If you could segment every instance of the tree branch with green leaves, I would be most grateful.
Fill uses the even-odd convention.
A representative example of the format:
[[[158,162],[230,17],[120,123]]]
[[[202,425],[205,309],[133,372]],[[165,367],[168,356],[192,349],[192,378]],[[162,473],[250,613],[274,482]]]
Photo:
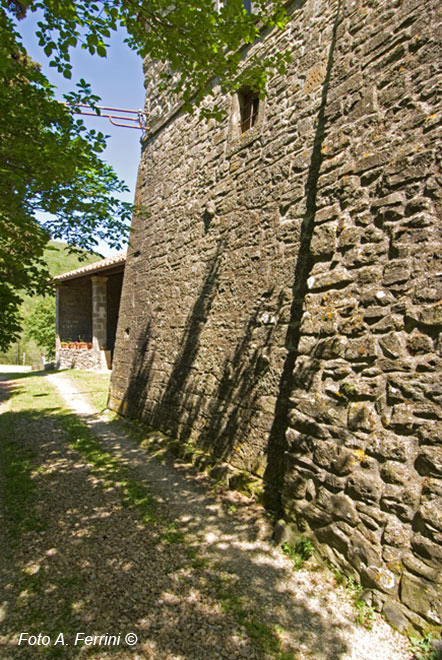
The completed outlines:
[[[224,93],[229,93],[246,84],[263,94],[269,77],[277,71],[282,74],[290,58],[290,52],[277,52],[264,56],[258,52],[244,59],[241,50],[258,40],[264,29],[283,29],[288,21],[284,0],[254,0],[252,13],[246,11],[241,0],[227,0],[218,11],[213,0],[72,0],[0,0],[0,349],[5,348],[17,335],[19,328],[18,309],[22,291],[42,293],[50,284],[41,259],[45,245],[50,238],[66,240],[70,245],[91,251],[102,239],[115,248],[126,240],[133,207],[119,198],[128,189],[111,168],[99,158],[107,142],[103,133],[86,129],[81,119],[75,119],[68,106],[86,102],[94,107],[99,100],[83,79],[66,98],[67,106],[55,99],[54,88],[27,55],[17,29],[17,23],[29,12],[39,11],[37,37],[49,64],[68,79],[72,76],[71,51],[78,46],[105,58],[111,33],[123,26],[127,29],[129,46],[142,56],[165,63],[161,84],[179,97],[185,111],[193,112],[199,107],[201,116],[220,117],[220,109],[202,102],[211,93],[214,79]],[[38,214],[45,214],[40,222],[36,219]]]

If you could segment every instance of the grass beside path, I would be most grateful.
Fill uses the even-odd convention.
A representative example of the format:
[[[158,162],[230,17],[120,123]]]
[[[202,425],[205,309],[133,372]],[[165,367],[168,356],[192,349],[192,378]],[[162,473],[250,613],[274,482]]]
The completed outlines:
[[[90,371],[73,369],[71,370],[62,372],[63,378],[67,378],[77,390],[80,395],[84,397],[100,412],[106,409],[108,401],[108,397],[110,380],[110,373],[99,373]]]

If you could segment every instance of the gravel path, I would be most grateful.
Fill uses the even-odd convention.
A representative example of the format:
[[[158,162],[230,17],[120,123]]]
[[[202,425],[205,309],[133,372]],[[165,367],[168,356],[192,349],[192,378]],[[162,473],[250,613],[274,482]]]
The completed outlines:
[[[159,504],[159,515],[174,522],[174,529],[185,534],[185,543],[166,541],[158,527],[140,523],[135,511],[123,507],[117,489],[104,489],[102,481],[91,474],[87,464],[76,451],[66,446],[63,436],[49,416],[33,423],[35,437],[46,439],[39,442],[41,486],[41,506],[50,520],[44,532],[29,539],[29,545],[16,553],[14,565],[0,571],[0,588],[5,589],[3,617],[13,599],[24,598],[23,608],[43,606],[54,635],[62,612],[69,612],[69,641],[79,630],[91,635],[136,633],[139,642],[131,648],[122,642],[120,649],[63,646],[61,658],[78,658],[93,650],[99,659],[202,660],[284,658],[275,651],[264,650],[248,624],[276,626],[286,650],[292,650],[298,660],[410,660],[406,639],[394,632],[378,615],[370,632],[355,622],[355,610],[344,588],[336,586],[332,577],[314,569],[293,572],[291,562],[270,542],[271,528],[262,508],[235,492],[214,492],[207,478],[172,457],[162,462],[130,439],[119,425],[110,424],[80,395],[62,373],[45,376],[45,381],[56,387],[68,406],[86,423],[108,451],[130,470],[133,478],[146,485]],[[17,618],[0,638],[0,659],[36,658],[35,648],[16,648]],[[42,604],[28,588],[23,588],[30,575],[49,576]],[[12,582],[12,569],[20,571],[20,580]]]

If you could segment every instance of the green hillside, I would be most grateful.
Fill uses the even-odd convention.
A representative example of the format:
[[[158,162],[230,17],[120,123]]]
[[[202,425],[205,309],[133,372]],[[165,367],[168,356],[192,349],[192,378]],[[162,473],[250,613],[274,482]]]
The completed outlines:
[[[101,260],[103,257],[99,254],[82,251],[81,255],[69,253],[67,244],[61,242],[51,241],[45,250],[44,257],[49,269],[50,273],[54,276],[70,271],[82,266]]]
[[[0,354],[0,364],[20,364],[37,365],[41,364],[41,353],[45,354],[46,359],[51,359],[51,348],[55,348],[55,295],[39,296],[31,296],[24,294],[21,308],[22,328],[21,338],[5,352]],[[79,254],[69,252],[67,244],[61,242],[51,241],[45,250],[44,257],[50,273],[54,276],[70,271],[82,266],[101,260],[102,256],[95,253],[88,253],[83,251]],[[36,341],[34,336],[36,332],[40,339]]]

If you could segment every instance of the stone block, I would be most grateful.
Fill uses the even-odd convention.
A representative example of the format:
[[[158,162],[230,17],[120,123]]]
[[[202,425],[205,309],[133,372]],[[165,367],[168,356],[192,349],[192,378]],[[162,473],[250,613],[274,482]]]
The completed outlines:
[[[335,401],[326,396],[316,396],[309,400],[303,399],[298,402],[298,409],[305,414],[307,414],[313,418],[317,423],[329,425],[345,425],[346,412],[344,408]]]
[[[406,609],[395,601],[389,598],[384,604],[382,608],[382,612],[385,618],[391,626],[403,634],[409,630],[409,621],[405,615]]]
[[[345,252],[343,259],[343,264],[349,269],[361,268],[363,266],[367,266],[378,263],[382,256],[382,255],[386,253],[388,249],[386,243],[383,249],[380,245],[367,244],[356,246],[352,249]]]
[[[434,496],[438,496],[442,497],[442,478],[437,478],[425,477],[422,482],[422,496],[431,498]]]
[[[345,352],[345,358],[351,360],[359,360],[373,358],[377,355],[375,339],[371,336],[366,336],[359,339],[349,339]]]
[[[338,203],[334,203],[324,207],[317,210],[315,217],[315,223],[318,224],[338,218],[340,215],[341,211]]]
[[[309,277],[307,284],[308,288],[312,291],[343,288],[353,281],[353,275],[345,269],[335,269],[318,275]]]
[[[389,594],[397,594],[399,583],[398,576],[396,575],[390,570],[384,567],[375,564],[369,566],[365,569],[361,567],[361,572],[363,576],[363,584],[378,589],[383,592]]]
[[[408,260],[394,260],[386,265],[384,269],[383,284],[386,286],[391,286],[391,285],[406,281],[410,278],[410,264]]]
[[[298,353],[301,355],[310,355],[312,354],[318,340],[314,337],[302,336],[299,342],[298,347]]]
[[[415,465],[417,472],[423,476],[442,477],[442,445],[438,446],[433,446],[421,447]]]
[[[342,357],[344,356],[346,352],[347,342],[346,338],[340,337],[334,337],[329,339],[325,339],[318,342],[315,348],[315,356],[322,359],[332,359]]]
[[[332,513],[316,505],[316,502],[305,502],[304,504],[299,506],[297,515],[308,521],[309,526],[313,529],[322,528],[330,524],[333,520]]]
[[[411,552],[404,552],[402,558],[403,564],[410,572],[419,577],[422,577],[435,583],[436,584],[442,584],[442,575],[440,571],[436,557],[431,561],[426,562],[416,556]]]
[[[343,555],[347,557],[349,545],[349,540],[353,532],[353,528],[349,527],[344,523],[332,523],[315,531],[315,534],[319,541],[338,550]]]
[[[442,305],[440,304],[418,307],[410,305],[407,306],[407,315],[410,319],[427,326],[438,326],[442,325]]]
[[[323,473],[322,483],[331,491],[335,493],[343,491],[345,489],[346,481],[345,477],[338,477],[337,475],[327,472]]]
[[[377,415],[375,411],[374,405],[369,403],[356,402],[350,404],[348,407],[348,412],[347,421],[349,430],[360,431],[371,433],[376,427],[378,419]]]
[[[330,434],[326,427],[316,421],[311,414],[307,415],[300,410],[292,408],[289,413],[289,422],[292,428],[288,428],[286,432],[286,438],[288,441],[292,451],[298,451],[296,450],[304,451],[305,444],[301,442],[306,440],[304,436],[310,436],[313,438],[322,439],[326,439],[330,437]],[[296,405],[296,401],[292,402]]]
[[[362,335],[366,333],[367,327],[363,320],[363,317],[361,313],[356,313],[342,322],[337,326],[340,334],[353,336]]]
[[[362,230],[351,225],[347,226],[341,224],[340,230],[338,234],[338,242],[339,248],[348,248],[357,245],[359,242],[362,234]]]
[[[317,335],[318,333],[331,335],[336,333],[336,312],[332,311],[326,311],[322,309],[310,311],[305,312],[302,318],[301,327],[301,332],[304,334],[308,334]]]
[[[436,586],[425,579],[406,573],[402,577],[400,587],[400,600],[412,610],[420,613],[432,622],[438,625],[442,625],[442,601],[440,597],[440,591],[437,590]]]
[[[432,421],[434,422],[428,422],[419,427],[417,431],[417,436],[419,440],[422,445],[440,445],[442,435],[440,425],[438,422]]]
[[[348,475],[352,470],[357,461],[355,458],[354,453],[351,451],[341,448],[340,452],[329,468],[339,476]]]
[[[350,497],[364,502],[371,503],[379,501],[383,492],[382,481],[377,473],[373,471],[367,471],[363,469],[356,469],[349,475],[347,483],[346,492]]]
[[[376,532],[371,531],[360,525],[354,531],[350,538],[348,558],[352,566],[359,571],[366,571],[369,566],[382,566],[381,547],[379,544],[379,536]]]
[[[321,487],[318,492],[317,501],[318,505],[325,511],[331,514],[332,520],[340,520],[344,521],[350,525],[354,526],[358,523],[359,519],[355,505],[349,497],[343,493],[330,493],[326,488]]]
[[[385,526],[388,519],[388,514],[380,509],[377,503],[367,503],[360,500],[355,502],[356,508],[361,519],[366,527],[371,530],[382,534],[382,530]]]
[[[314,483],[312,479],[305,478],[303,474],[296,473],[292,475],[286,476],[284,480],[283,493],[285,498],[291,497],[297,500],[306,498],[307,492],[311,492],[312,488],[314,494]]]
[[[337,223],[333,222],[317,226],[314,231],[310,247],[312,255],[317,257],[319,256],[332,255],[336,248],[336,239]]]
[[[413,460],[418,451],[418,444],[417,439],[411,436],[400,436],[389,432],[383,431],[374,437],[370,450],[374,455],[379,457],[384,461],[389,459],[402,462]]]
[[[338,475],[342,476],[350,473],[356,462],[357,462],[353,453],[348,449],[337,444],[336,441],[320,442],[316,445],[314,455],[315,462],[322,467],[333,472]]]
[[[324,468],[329,469],[334,461],[338,456],[341,449],[334,441],[325,441],[323,442],[318,442],[315,447],[314,452],[314,459],[316,463],[320,466]]]
[[[419,515],[426,525],[436,529],[442,532],[442,497],[438,496],[434,496],[429,500],[423,502],[419,509]]]
[[[412,481],[414,481],[419,478],[411,464],[407,463],[400,463],[396,461],[386,461],[381,467],[380,473],[383,480],[389,483],[396,484],[404,486]]]
[[[442,560],[442,545],[436,542],[419,532],[414,534],[412,540],[412,548],[415,553],[426,560],[441,562]],[[419,520],[417,522],[417,527],[421,526]],[[421,527],[424,531],[424,526]]]
[[[384,484],[383,493],[381,500],[381,507],[386,511],[390,513],[394,513],[398,516],[400,520],[407,521],[411,521],[414,517],[419,506],[422,486],[420,482],[409,482],[406,487],[395,484]]]
[[[383,353],[387,358],[392,359],[396,359],[400,357],[406,357],[405,347],[402,334],[395,332],[391,332],[391,333],[384,335],[378,339],[379,345]]]
[[[393,516],[389,516],[385,527],[382,542],[397,547],[409,547],[411,536],[411,530],[410,526],[403,523]]]
[[[395,547],[387,545],[382,545],[382,558],[386,565],[388,569],[399,575],[402,571],[402,558],[405,551],[404,548]]]
[[[408,431],[412,431],[418,422],[414,416],[414,410],[410,402],[406,402],[406,403],[393,406],[392,413],[390,421],[391,426],[397,427],[397,431],[401,433],[401,430]]]

